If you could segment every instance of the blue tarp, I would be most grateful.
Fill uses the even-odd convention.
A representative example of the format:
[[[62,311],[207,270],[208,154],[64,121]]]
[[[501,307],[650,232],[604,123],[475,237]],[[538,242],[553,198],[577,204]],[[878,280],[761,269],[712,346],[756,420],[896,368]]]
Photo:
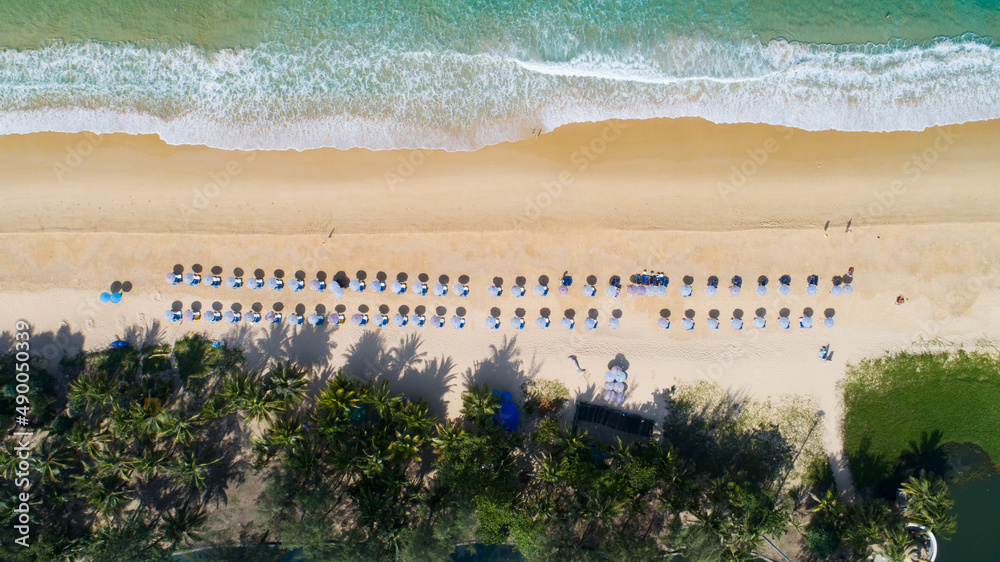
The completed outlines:
[[[493,395],[501,399],[500,408],[497,414],[493,418],[494,424],[503,426],[507,431],[516,432],[519,424],[519,412],[515,404],[512,400],[512,396],[510,392],[506,391],[501,394],[499,391],[494,391]]]

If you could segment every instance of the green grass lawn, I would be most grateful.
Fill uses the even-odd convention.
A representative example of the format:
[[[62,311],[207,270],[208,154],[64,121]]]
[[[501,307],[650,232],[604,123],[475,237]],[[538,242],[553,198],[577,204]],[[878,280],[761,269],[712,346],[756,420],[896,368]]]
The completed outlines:
[[[971,442],[982,448],[995,464],[1000,461],[1000,356],[996,353],[959,351],[954,353],[896,353],[848,366],[847,378],[841,383],[845,405],[843,428],[845,449],[857,484],[862,487],[873,486],[886,477],[891,463],[911,447],[910,442],[920,443],[923,435],[940,431],[940,442]]]

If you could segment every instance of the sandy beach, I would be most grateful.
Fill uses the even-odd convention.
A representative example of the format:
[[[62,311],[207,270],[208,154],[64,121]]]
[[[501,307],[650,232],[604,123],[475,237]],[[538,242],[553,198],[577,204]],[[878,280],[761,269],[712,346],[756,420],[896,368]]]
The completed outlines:
[[[519,363],[491,370],[491,384],[514,391],[525,376],[561,379],[581,399],[597,395],[607,363],[620,354],[630,363],[626,409],[662,418],[654,393],[677,383],[711,380],[744,395],[763,398],[789,394],[808,396],[824,413],[824,443],[830,455],[839,455],[837,382],[848,362],[933,338],[967,345],[1000,336],[998,265],[1000,254],[1000,122],[975,123],[914,133],[812,133],[759,125],[716,125],[695,119],[573,125],[526,140],[467,153],[400,151],[231,152],[191,146],[168,146],[154,137],[43,134],[0,137],[0,189],[7,213],[0,230],[0,312],[6,330],[23,317],[35,327],[36,348],[53,361],[78,348],[101,348],[136,327],[148,327],[173,305],[252,306],[355,311],[426,307],[430,316],[441,305],[449,317],[461,306],[468,322],[464,329],[381,328],[384,349],[395,348],[406,335],[419,335],[419,356],[402,375],[387,355],[356,345],[367,330],[352,325],[288,328],[285,339],[260,326],[180,322],[159,327],[167,341],[193,330],[250,344],[252,361],[264,354],[317,363],[321,375],[357,360],[390,378],[397,390],[427,396],[441,414],[457,415],[467,372],[492,355],[491,345],[516,350]],[[471,278],[468,298],[361,293],[335,299],[325,293],[171,286],[162,277],[176,266],[273,271],[337,274],[404,274]],[[671,281],[665,297],[603,296],[611,275],[627,276],[645,268],[666,272]],[[530,294],[522,298],[486,296],[486,287],[498,276],[506,287],[525,276]],[[121,304],[102,305],[97,295],[115,281],[132,283]],[[846,274],[854,266],[853,295],[831,296],[830,277]],[[557,280],[565,270],[575,277],[569,296],[556,296]],[[534,297],[529,288],[544,274],[550,281],[550,296]],[[579,291],[589,275],[597,276],[598,297],[586,298]],[[733,298],[724,290],[733,274],[743,277],[743,293]],[[703,287],[710,274],[721,278],[719,295],[707,298]],[[791,295],[777,295],[777,279],[784,274],[793,276]],[[760,298],[753,290],[759,275],[770,277],[769,294]],[[533,325],[541,309],[548,309],[553,325],[542,331]],[[685,276],[694,277],[694,296],[683,299],[678,290]],[[819,295],[806,295],[806,276],[821,276]],[[520,332],[507,323],[522,308],[528,325]],[[572,333],[557,326],[568,310],[578,321]],[[805,312],[818,321],[811,331],[793,325]],[[501,329],[487,330],[484,319],[499,308]],[[750,321],[762,307],[769,325],[755,330]],[[778,330],[776,319],[785,308],[794,328]],[[830,343],[833,361],[820,362],[816,350]],[[601,327],[584,331],[581,320],[596,314]],[[733,315],[742,315],[747,325],[739,332],[728,326]],[[693,312],[696,328],[684,332],[680,320]],[[710,331],[704,321],[716,311],[722,326]],[[449,366],[421,378],[434,359]],[[606,321],[620,311],[621,327],[613,332]],[[669,331],[655,327],[662,315],[672,320]],[[837,323],[831,330],[820,325],[831,314]],[[569,356],[574,354],[587,373],[579,373]],[[909,298],[903,307],[893,304],[899,293]]]

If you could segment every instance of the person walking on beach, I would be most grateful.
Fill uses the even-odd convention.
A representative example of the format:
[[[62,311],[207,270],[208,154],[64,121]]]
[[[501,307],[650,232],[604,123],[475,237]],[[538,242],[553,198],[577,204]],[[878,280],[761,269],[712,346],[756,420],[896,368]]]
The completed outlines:
[[[901,305],[905,303],[907,299],[902,295],[899,295],[895,301],[897,305]]]

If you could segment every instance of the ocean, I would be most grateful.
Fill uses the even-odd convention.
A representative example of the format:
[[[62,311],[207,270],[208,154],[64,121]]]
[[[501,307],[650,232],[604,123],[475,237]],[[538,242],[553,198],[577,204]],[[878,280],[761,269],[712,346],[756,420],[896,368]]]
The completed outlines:
[[[200,144],[227,149],[396,148],[467,150],[524,138],[571,122],[696,116],[718,123],[766,123],[810,130],[893,131],[1000,118],[1000,48],[992,38],[1000,35],[1000,0],[770,0],[520,0],[323,1],[315,0],[168,0],[156,2],[123,0],[0,0],[0,135],[41,131],[156,134],[170,144]]]

